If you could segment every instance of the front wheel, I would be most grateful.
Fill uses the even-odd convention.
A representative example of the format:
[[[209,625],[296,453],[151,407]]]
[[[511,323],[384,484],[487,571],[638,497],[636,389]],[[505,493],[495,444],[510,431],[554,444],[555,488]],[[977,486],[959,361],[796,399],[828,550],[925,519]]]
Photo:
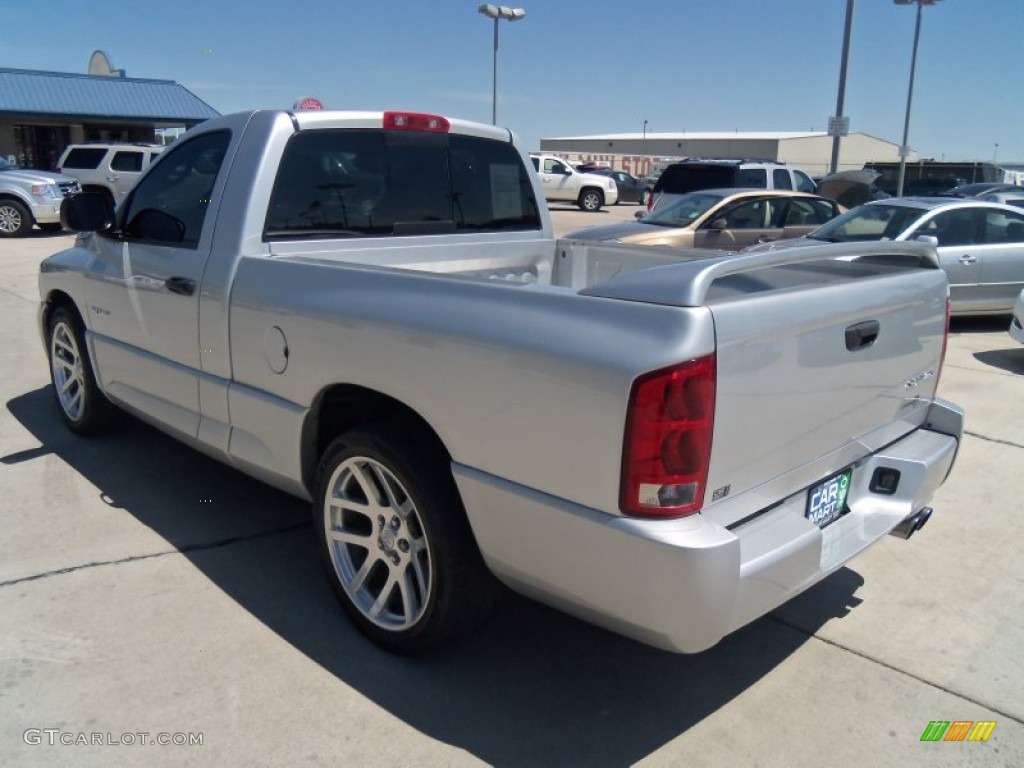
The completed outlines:
[[[604,205],[604,197],[601,191],[593,188],[589,188],[582,191],[578,199],[578,206],[583,210],[589,212],[596,212]]]
[[[62,418],[70,429],[81,434],[91,434],[102,430],[110,425],[114,414],[114,408],[99,389],[96,383],[84,338],[81,322],[75,313],[67,307],[59,307],[53,311],[49,321],[48,350],[53,387]]]
[[[28,235],[32,228],[33,223],[31,213],[23,204],[15,200],[0,200],[0,237],[24,237]]]
[[[439,645],[475,628],[488,616],[498,584],[485,565],[473,539],[444,449],[413,425],[387,424],[368,429],[357,429],[339,436],[328,448],[320,465],[314,520],[322,556],[336,597],[359,630],[380,646],[401,654],[417,653]]]

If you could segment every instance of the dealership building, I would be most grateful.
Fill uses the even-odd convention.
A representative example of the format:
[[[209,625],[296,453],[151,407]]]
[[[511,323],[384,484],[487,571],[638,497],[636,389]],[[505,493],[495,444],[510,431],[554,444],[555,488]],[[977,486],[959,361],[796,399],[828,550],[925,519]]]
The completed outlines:
[[[123,71],[113,69],[106,54],[97,50],[91,57],[88,74],[0,68],[0,155],[26,168],[52,169],[66,145],[94,141],[131,142],[155,142],[161,133],[176,129],[186,129],[220,113],[174,81],[126,77]]]
[[[541,139],[541,151],[561,155],[574,162],[592,161],[607,162],[614,167],[638,175],[645,175],[656,165],[669,159],[692,158],[745,158],[793,164],[813,175],[827,174],[830,166],[833,138],[825,132],[736,132],[626,133]],[[849,133],[840,142],[839,170],[861,169],[868,162],[899,161],[899,145],[864,133]],[[907,162],[915,162],[918,156],[911,150]]]

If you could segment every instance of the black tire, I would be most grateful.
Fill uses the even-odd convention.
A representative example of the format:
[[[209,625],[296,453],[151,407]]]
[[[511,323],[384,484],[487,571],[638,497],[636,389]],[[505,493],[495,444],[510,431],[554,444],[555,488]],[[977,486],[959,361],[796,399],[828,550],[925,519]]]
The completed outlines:
[[[580,193],[577,204],[583,210],[589,212],[597,212],[604,204],[604,196],[601,190],[593,188],[585,188]]]
[[[61,222],[55,222],[53,223],[37,223],[37,225],[42,231],[49,232],[57,232],[63,229]]]
[[[47,350],[55,398],[62,418],[68,428],[79,434],[85,435],[98,433],[110,427],[117,411],[97,386],[85,341],[82,323],[76,312],[64,305],[53,310],[48,323]]]
[[[360,631],[382,648],[401,654],[416,654],[449,642],[476,629],[488,617],[499,592],[498,583],[484,563],[474,539],[451,472],[449,457],[434,438],[410,423],[385,423],[344,433],[328,447],[320,463],[313,509],[319,549],[332,587],[343,608]]]
[[[25,205],[16,200],[4,199],[0,201],[0,237],[25,237],[30,233],[33,225],[32,215]]]

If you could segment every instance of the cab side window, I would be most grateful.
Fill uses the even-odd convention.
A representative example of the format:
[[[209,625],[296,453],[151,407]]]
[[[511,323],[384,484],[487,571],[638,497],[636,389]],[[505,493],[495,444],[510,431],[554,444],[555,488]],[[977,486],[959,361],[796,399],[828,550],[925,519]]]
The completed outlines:
[[[1024,243],[1024,214],[1018,214],[995,210],[983,211],[984,221],[980,243],[989,244],[1013,243],[1018,244]]]
[[[727,229],[754,229],[765,228],[769,213],[768,200],[759,199],[740,204],[726,211],[724,215],[727,225]]]
[[[737,186],[743,188],[767,188],[767,171],[762,168],[748,168],[739,170],[737,176]]]
[[[218,131],[200,135],[168,150],[162,162],[136,186],[121,213],[121,228],[127,238],[195,249],[198,245],[214,185],[230,141],[230,132]]]
[[[773,172],[773,184],[776,189],[784,189],[788,190],[792,189],[792,184],[788,169],[775,169]]]
[[[793,173],[796,180],[796,189],[799,191],[812,193],[816,192],[816,186],[813,180],[804,173],[798,170],[794,170]]]
[[[119,151],[115,153],[110,166],[112,170],[126,172],[141,172],[143,165],[143,153],[135,151]]]
[[[783,226],[818,226],[827,222],[836,215],[834,207],[825,201],[814,199],[791,199]]]
[[[928,235],[937,237],[939,247],[962,246],[976,243],[976,220],[975,211],[970,209],[962,209],[940,213],[922,226],[916,235]]]

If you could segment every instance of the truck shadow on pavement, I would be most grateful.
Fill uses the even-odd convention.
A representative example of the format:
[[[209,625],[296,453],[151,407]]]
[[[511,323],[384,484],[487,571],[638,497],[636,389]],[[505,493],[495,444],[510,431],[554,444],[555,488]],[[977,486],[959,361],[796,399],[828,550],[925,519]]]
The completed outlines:
[[[1013,374],[1024,375],[1024,347],[1019,346],[1015,348],[996,350],[987,350],[974,353],[973,357],[981,363]]]
[[[505,595],[494,620],[473,638],[427,657],[413,659],[393,657],[364,640],[348,622],[329,589],[315,551],[307,504],[256,482],[126,416],[124,427],[109,435],[88,440],[70,434],[61,423],[49,388],[40,388],[7,402],[10,413],[42,443],[42,447],[0,458],[0,463],[13,464],[53,452],[99,489],[105,501],[154,530],[170,544],[168,557],[180,554],[260,622],[341,681],[420,732],[496,766],[615,766],[635,763],[693,727],[751,687],[802,646],[827,620],[845,615],[860,602],[853,594],[864,581],[855,572],[845,568],[785,606],[785,610],[755,622],[701,655],[682,656],[661,652],[614,635],[512,594]]]

